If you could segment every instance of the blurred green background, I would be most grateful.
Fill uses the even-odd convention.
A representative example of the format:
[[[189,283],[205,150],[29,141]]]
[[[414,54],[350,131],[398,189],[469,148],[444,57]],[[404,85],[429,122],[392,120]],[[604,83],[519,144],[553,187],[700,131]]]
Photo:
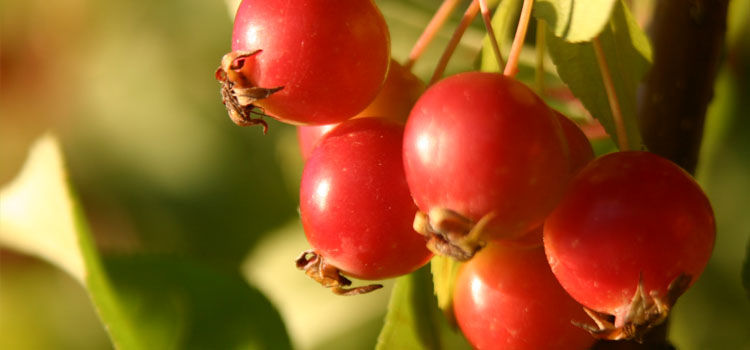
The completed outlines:
[[[101,255],[114,258],[134,254],[177,257],[203,269],[241,276],[266,294],[280,311],[295,348],[372,348],[382,323],[389,290],[351,299],[335,296],[311,282],[291,264],[295,256],[307,246],[297,218],[297,192],[302,163],[298,152],[294,127],[273,122],[266,137],[259,128],[240,128],[231,123],[220,101],[218,86],[213,75],[221,56],[229,49],[231,30],[231,6],[222,0],[104,1],[82,0],[38,1],[1,0],[0,185],[17,175],[32,141],[49,129],[61,137],[73,187],[77,190]],[[698,178],[714,204],[718,223],[717,245],[705,274],[675,307],[670,339],[681,349],[750,349],[750,303],[739,278],[750,233],[750,170],[750,35],[748,1],[732,1],[727,49],[709,116]],[[0,249],[0,349],[99,349],[112,347],[84,289],[67,275],[43,261]],[[377,0],[391,29],[393,57],[402,62],[440,0]],[[447,72],[473,69],[484,32],[478,24],[469,29]],[[417,75],[427,79],[453,28],[449,23],[414,70]]]

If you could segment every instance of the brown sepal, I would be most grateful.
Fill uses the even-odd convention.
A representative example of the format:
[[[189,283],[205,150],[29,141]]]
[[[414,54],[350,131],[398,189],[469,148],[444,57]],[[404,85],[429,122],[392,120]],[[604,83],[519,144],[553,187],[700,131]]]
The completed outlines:
[[[630,305],[629,310],[622,321],[618,320],[610,321],[615,318],[610,315],[594,311],[584,307],[584,310],[596,324],[595,326],[572,321],[576,325],[591,333],[595,338],[607,340],[634,340],[642,342],[646,334],[653,328],[663,323],[667,318],[672,307],[676,301],[688,288],[691,280],[691,276],[683,273],[674,279],[668,287],[667,294],[662,298],[656,291],[652,291],[647,295],[644,289],[642,275],[639,281],[638,287]]]
[[[215,75],[216,79],[221,83],[221,90],[222,102],[225,106],[232,121],[239,126],[250,126],[258,124],[262,125],[264,134],[267,133],[268,127],[267,123],[261,118],[266,116],[261,108],[255,105],[256,101],[267,98],[272,94],[284,88],[282,87],[266,88],[254,86],[251,83],[242,72],[246,59],[259,53],[262,50],[250,51],[233,51],[223,56],[220,67],[216,70]],[[253,115],[259,117],[254,119]]]
[[[421,212],[416,213],[413,225],[414,230],[428,238],[427,246],[434,254],[448,256],[458,261],[466,261],[472,258],[476,252],[487,244],[482,238],[486,225],[495,217],[492,213],[485,215],[476,223],[452,210],[443,208],[432,208],[428,214]]]
[[[330,288],[334,294],[347,296],[363,294],[382,288],[383,286],[379,284],[372,284],[364,286],[349,288],[345,288],[351,285],[352,281],[341,275],[340,270],[336,267],[326,262],[324,258],[313,250],[306,250],[296,260],[297,269],[304,270],[306,275],[312,278],[326,288]]]

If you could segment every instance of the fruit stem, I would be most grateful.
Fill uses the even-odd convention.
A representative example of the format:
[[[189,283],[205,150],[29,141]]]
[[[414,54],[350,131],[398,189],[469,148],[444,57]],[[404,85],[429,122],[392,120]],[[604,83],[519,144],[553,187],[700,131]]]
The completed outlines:
[[[432,77],[428,85],[431,85],[439,80],[442,76],[452,55],[459,43],[461,38],[472,21],[479,11],[478,1],[472,1],[471,3],[465,12],[458,26],[455,30],[437,65]]]
[[[544,91],[544,80],[545,76],[544,65],[544,57],[546,46],[546,39],[545,35],[546,27],[546,23],[542,20],[537,20],[536,35],[536,61],[535,80],[535,84],[538,94],[543,95]]]
[[[493,29],[490,16],[490,12],[487,4],[487,0],[476,0],[479,4],[480,10],[486,29],[492,49],[500,71],[502,71],[505,64],[502,57],[497,40],[496,36]]]
[[[444,0],[429,22],[412,48],[407,60],[404,64],[404,66],[407,70],[411,70],[417,59],[422,55],[426,48],[433,39],[440,29],[445,23],[450,15],[458,4],[459,0]]]
[[[607,96],[614,121],[616,130],[618,144],[620,151],[625,151],[629,149],[629,145],[626,131],[619,103],[614,86],[611,75],[600,41],[597,36],[592,42],[598,64],[607,95]]]
[[[524,0],[522,7],[518,25],[510,51],[507,65],[503,73],[505,75],[511,77],[515,76],[518,71],[518,65],[520,54],[522,49],[531,15],[534,0]]]

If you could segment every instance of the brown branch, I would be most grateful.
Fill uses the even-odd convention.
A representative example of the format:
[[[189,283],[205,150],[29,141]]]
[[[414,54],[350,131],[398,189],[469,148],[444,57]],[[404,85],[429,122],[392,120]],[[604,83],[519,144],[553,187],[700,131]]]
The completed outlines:
[[[653,65],[646,77],[639,103],[639,124],[644,143],[649,150],[673,161],[692,174],[695,170],[702,137],[705,115],[709,103],[713,96],[713,87],[719,64],[725,36],[728,0],[661,0],[656,3],[654,15],[649,31],[653,46]]]

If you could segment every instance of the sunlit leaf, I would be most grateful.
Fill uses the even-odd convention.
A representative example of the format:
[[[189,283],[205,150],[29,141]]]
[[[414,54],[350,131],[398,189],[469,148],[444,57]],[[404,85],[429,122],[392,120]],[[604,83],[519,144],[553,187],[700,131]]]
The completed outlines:
[[[437,304],[450,323],[455,324],[452,307],[453,307],[453,293],[456,279],[460,263],[453,259],[443,256],[436,256],[432,258],[430,265],[433,278],[434,293],[437,298]]]
[[[637,109],[636,104],[638,84],[650,66],[651,58],[651,50],[647,38],[623,3],[619,2],[612,13],[612,17],[600,34],[599,38],[620,105],[630,148],[639,150],[642,146],[636,118]],[[561,78],[595,118],[599,119],[610,136],[617,140],[614,121],[599,67],[592,43],[571,43],[548,32],[549,51]]]
[[[572,42],[577,42],[588,41],[597,36],[605,26],[609,19],[616,0],[538,0],[534,2],[533,12],[535,17],[544,19],[548,23],[551,30],[557,37],[565,41]]]
[[[86,277],[86,270],[77,232],[80,228],[76,226],[75,205],[67,186],[67,179],[63,168],[62,157],[56,141],[51,135],[47,135],[36,143],[27,162],[18,177],[0,191],[0,244],[19,251],[45,259],[63,269],[82,284]]]
[[[394,287],[389,304],[384,326],[380,334],[376,348],[380,350],[393,349],[471,349],[463,336],[449,325],[438,309],[433,290],[432,279],[429,267],[425,266],[411,274],[398,278]]]
[[[119,349],[180,348],[238,347],[249,348],[291,348],[289,341],[279,315],[261,293],[249,286],[238,276],[225,276],[191,264],[166,258],[122,258],[108,262],[105,267],[93,243],[87,222],[68,183],[62,155],[56,139],[49,134],[36,142],[20,175],[0,192],[0,245],[44,259],[66,271],[86,288],[114,346]]]
[[[162,256],[128,256],[105,259],[106,265],[117,291],[118,301],[123,307],[124,313],[132,323],[138,325],[138,337],[148,343],[150,349],[291,349],[291,344],[279,314],[262,294],[250,285],[238,274],[227,274],[210,269],[188,260]]]
[[[414,273],[398,278],[392,292],[384,327],[381,332],[376,349],[382,350],[387,349],[440,349],[439,328],[436,321],[433,296],[429,268],[424,267]]]

